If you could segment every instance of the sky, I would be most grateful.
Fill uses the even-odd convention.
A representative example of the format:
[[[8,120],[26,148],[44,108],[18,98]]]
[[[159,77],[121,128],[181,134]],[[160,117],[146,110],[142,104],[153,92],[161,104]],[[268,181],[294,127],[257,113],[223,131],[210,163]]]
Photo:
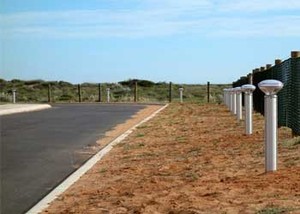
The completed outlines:
[[[144,79],[157,82],[170,81],[177,83],[203,84],[209,81],[213,83],[231,83],[240,77],[246,75],[256,68],[274,63],[275,58],[288,59],[292,50],[300,50],[300,0],[141,0],[0,0],[0,77],[7,80],[16,79],[30,80],[34,79],[53,80],[60,80],[76,83],[90,82],[94,83],[115,82],[130,79]]]

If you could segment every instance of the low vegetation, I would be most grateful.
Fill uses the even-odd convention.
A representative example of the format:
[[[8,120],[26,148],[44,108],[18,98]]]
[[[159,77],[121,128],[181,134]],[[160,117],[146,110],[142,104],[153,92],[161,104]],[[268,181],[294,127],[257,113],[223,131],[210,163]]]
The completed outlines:
[[[8,81],[0,79],[0,89],[1,87],[0,99],[1,103],[12,102],[12,90],[16,90],[17,102],[28,103],[43,103],[48,102],[48,94],[49,88],[51,93],[51,102],[79,102],[78,85],[63,81],[54,81],[34,80],[26,81],[15,79]],[[101,100],[106,102],[106,89],[111,88],[111,96],[110,100],[113,102],[130,102],[134,101],[134,92],[135,82],[137,81],[138,89],[138,102],[167,102],[169,99],[169,83],[165,82],[154,82],[146,80],[128,80],[115,83],[101,83]],[[180,87],[184,87],[184,100],[202,102],[207,100],[207,85],[173,84],[172,87],[172,96],[174,101],[179,101],[179,93],[178,91]],[[93,83],[81,83],[81,102],[99,102],[99,84]],[[211,85],[210,92],[210,97],[212,102],[220,102],[222,95],[222,89],[229,86],[220,84],[218,85]]]

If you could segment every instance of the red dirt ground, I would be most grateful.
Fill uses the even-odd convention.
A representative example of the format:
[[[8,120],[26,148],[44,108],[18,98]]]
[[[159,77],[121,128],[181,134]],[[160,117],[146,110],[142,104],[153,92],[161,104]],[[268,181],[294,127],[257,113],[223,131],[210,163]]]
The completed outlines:
[[[243,123],[238,123],[235,118],[223,105],[209,104],[202,104],[172,104],[155,118],[135,130],[130,136],[117,146],[67,191],[56,200],[42,213],[146,213],[153,214],[158,213],[181,214],[204,213],[300,213],[300,147],[299,138],[291,140],[290,130],[284,128],[279,129],[278,171],[273,173],[266,173],[264,168],[263,131],[264,124],[263,117],[257,114],[254,115],[254,134],[250,136],[245,136]]]

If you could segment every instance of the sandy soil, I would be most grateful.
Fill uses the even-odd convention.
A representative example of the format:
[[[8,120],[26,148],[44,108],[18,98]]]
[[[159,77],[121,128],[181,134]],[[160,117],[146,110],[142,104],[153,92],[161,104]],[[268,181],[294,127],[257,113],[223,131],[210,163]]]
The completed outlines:
[[[243,124],[238,122],[223,105],[172,104],[152,120],[141,126],[124,141],[118,145],[75,184],[55,201],[51,205],[44,213],[167,213],[171,214],[216,213],[300,213],[300,144],[299,139],[290,140],[291,136],[290,131],[285,128],[279,130],[279,156],[278,171],[274,173],[265,173],[264,165],[263,134],[264,121],[260,115],[254,114],[254,134],[250,136],[245,136]]]

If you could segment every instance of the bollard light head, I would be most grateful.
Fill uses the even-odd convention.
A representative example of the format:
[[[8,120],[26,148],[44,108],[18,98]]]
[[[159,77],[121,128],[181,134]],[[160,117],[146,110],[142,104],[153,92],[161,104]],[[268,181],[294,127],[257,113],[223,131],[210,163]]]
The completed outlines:
[[[278,93],[283,87],[283,83],[281,81],[270,79],[262,81],[258,84],[258,86],[262,92],[263,91],[266,95],[274,95]]]
[[[180,87],[182,88],[179,88],[179,91],[184,91],[184,88]]]
[[[243,92],[248,93],[252,93],[256,88],[254,85],[250,84],[246,84],[241,87]]]
[[[234,90],[236,93],[241,93],[242,91],[241,87],[235,87]]]

